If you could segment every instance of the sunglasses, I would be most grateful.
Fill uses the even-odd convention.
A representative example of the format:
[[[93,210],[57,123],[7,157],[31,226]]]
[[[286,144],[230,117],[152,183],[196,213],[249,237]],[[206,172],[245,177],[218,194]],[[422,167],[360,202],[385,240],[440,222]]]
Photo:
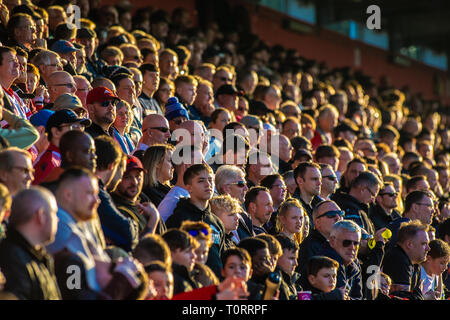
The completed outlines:
[[[381,196],[388,195],[390,197],[397,197],[398,195],[398,193],[396,192],[392,193],[384,193],[378,194]]]
[[[332,181],[337,181],[337,177],[333,175],[330,175],[326,176],[322,176],[322,178],[326,178]]]
[[[166,127],[151,127],[147,129],[154,129],[164,133],[166,133],[170,131],[170,129]]]
[[[204,234],[206,236],[210,235],[209,234],[208,229],[204,228],[200,230],[189,230],[188,232],[191,236],[195,237],[199,235],[200,233],[200,232]]]
[[[342,243],[343,247],[349,247],[352,243],[355,247],[359,247],[360,243],[359,241],[345,240],[343,240]]]
[[[117,104],[117,100],[107,100],[99,104],[103,107],[109,107],[107,106],[111,105],[115,107]]]
[[[237,181],[239,182],[231,183],[229,184],[232,185],[237,185],[238,187],[243,188],[245,185],[246,187],[246,182],[244,181]]]
[[[338,215],[342,217],[345,215],[345,212],[341,210],[330,210],[318,216],[316,219],[318,219],[324,216],[327,216],[329,218],[333,218],[337,216]]]

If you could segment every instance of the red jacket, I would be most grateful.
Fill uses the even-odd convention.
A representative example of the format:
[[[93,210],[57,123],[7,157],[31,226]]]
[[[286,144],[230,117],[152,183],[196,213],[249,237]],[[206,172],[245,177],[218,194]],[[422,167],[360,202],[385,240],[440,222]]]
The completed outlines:
[[[61,157],[59,147],[52,144],[50,145],[41,157],[34,167],[35,171],[35,178],[32,185],[37,185],[44,181],[47,176],[51,173],[55,167],[60,167],[61,163]]]

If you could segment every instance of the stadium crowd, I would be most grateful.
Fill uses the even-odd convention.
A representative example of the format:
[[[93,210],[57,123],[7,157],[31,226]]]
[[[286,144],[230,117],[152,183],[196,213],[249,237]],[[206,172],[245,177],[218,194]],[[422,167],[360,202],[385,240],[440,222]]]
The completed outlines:
[[[404,88],[394,88],[387,77],[377,80],[349,67],[330,68],[324,63],[302,57],[300,52],[277,45],[270,46],[239,24],[230,29],[211,21],[206,27],[196,27],[188,10],[179,7],[170,13],[157,8],[141,8],[134,13],[129,2],[99,6],[99,1],[73,0],[38,1],[0,0],[0,279],[0,299],[105,299],[190,300],[275,299],[284,300],[441,300],[449,298],[450,224],[450,108]],[[79,6],[81,16],[78,27],[68,13],[71,4]]]

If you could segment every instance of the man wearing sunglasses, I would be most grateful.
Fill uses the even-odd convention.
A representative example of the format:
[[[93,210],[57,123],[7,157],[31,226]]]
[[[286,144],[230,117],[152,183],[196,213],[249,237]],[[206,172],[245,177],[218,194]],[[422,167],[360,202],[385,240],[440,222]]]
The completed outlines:
[[[100,86],[93,89],[89,92],[86,99],[87,107],[92,124],[86,131],[88,133],[94,138],[101,135],[113,136],[112,128],[111,127],[115,120],[116,116],[116,104],[120,99],[108,88]]]
[[[335,192],[338,185],[338,179],[332,167],[328,164],[321,163],[320,166],[321,167],[322,181],[320,196],[323,199],[329,199],[331,195]]]
[[[385,227],[394,220],[400,218],[401,216],[395,209],[397,206],[397,200],[398,194],[395,189],[392,183],[385,182],[383,187],[378,194],[376,198],[376,204],[370,208],[369,213],[369,217],[372,221],[376,230],[378,230]]]
[[[68,72],[64,71],[57,71],[52,73],[49,78],[47,83],[49,90],[48,90],[50,97],[50,103],[53,104],[58,97],[64,93],[75,94],[77,88],[74,80],[72,76]]]
[[[165,117],[159,114],[150,114],[144,118],[142,126],[142,136],[135,150],[145,150],[149,147],[156,144],[167,144],[171,135],[168,121]]]
[[[71,130],[77,130],[84,131],[85,127],[91,126],[91,119],[79,118],[71,109],[63,109],[58,111],[57,111],[49,117],[46,126],[46,131],[48,139],[50,143],[46,151],[42,155],[38,162],[34,166],[36,172],[33,184],[36,185],[44,181],[53,169],[61,165],[61,158],[59,146],[61,138],[65,133]]]
[[[331,197],[345,212],[345,219],[351,220],[355,222],[369,234],[373,235],[375,231],[372,221],[368,217],[370,205],[375,201],[377,195],[378,195],[381,183],[376,175],[369,171],[364,171],[353,180],[350,186],[350,193],[337,193]]]

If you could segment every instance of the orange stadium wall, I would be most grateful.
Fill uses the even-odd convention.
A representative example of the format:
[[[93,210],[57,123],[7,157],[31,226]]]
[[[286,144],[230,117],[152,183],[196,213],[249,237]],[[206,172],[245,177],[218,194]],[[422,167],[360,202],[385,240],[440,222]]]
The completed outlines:
[[[338,33],[324,29],[318,31],[315,26],[303,23],[312,27],[314,32],[307,34],[288,31],[282,27],[282,22],[287,16],[268,8],[259,6],[257,11],[246,2],[239,0],[229,0],[230,5],[245,5],[251,14],[251,20],[252,32],[256,34],[270,46],[280,44],[287,48],[296,48],[302,56],[319,61],[325,61],[330,68],[337,67],[350,66],[372,76],[377,80],[382,76],[386,75],[394,86],[401,88],[407,84],[414,93],[422,93],[426,99],[440,99],[442,103],[450,104],[450,83],[447,72],[426,65],[411,59],[405,58],[410,61],[410,66],[406,67],[397,65],[390,62],[386,51],[349,38]],[[151,6],[155,8],[160,8],[170,12],[177,7],[184,7],[191,12],[194,24],[197,19],[197,14],[195,0],[154,0],[150,1],[140,0],[131,0],[135,7]],[[355,65],[355,51],[359,51],[359,66]],[[117,2],[105,0],[101,4],[113,4]],[[441,87],[439,95],[436,87]]]

